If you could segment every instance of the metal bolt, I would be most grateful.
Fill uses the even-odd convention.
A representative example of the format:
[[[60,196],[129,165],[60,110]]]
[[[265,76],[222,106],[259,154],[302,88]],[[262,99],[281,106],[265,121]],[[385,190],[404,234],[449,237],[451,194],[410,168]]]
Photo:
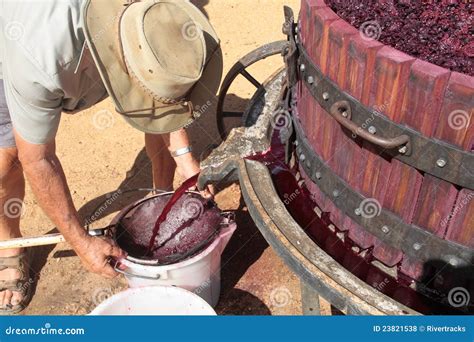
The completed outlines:
[[[297,25],[295,28],[295,33],[298,33],[299,32],[299,28]]]
[[[343,113],[342,111],[342,115],[344,118],[348,118],[348,114],[345,110]]]
[[[303,154],[301,154],[300,157],[300,161],[303,162],[306,160],[306,156]]]
[[[311,168],[311,164],[310,161],[307,161],[306,166],[309,170]]]
[[[314,82],[314,77],[313,76],[309,76],[307,79],[307,81],[309,84],[313,84]]]
[[[368,129],[368,132],[371,134],[375,135],[377,131],[376,127],[372,126],[371,125]]]
[[[323,99],[326,101],[328,101],[330,97],[329,93],[325,92],[322,94]]]
[[[362,214],[362,210],[360,208],[356,208],[355,211],[354,211],[357,216],[361,216]]]
[[[436,163],[438,167],[443,168],[447,165],[447,160],[442,158],[438,159]]]
[[[406,154],[408,151],[408,147],[406,146],[404,146],[400,148],[399,151],[400,154]]]
[[[315,175],[318,180],[322,178],[322,176],[321,172],[316,172],[316,174]]]
[[[333,192],[333,196],[336,198],[340,196],[340,192],[338,190],[334,190]]]
[[[294,143],[295,146],[297,147],[299,145],[299,141],[297,139]]]
[[[451,266],[457,266],[459,263],[457,259],[458,258],[452,257],[449,262]]]
[[[389,227],[387,226],[383,226],[381,229],[384,234],[388,234],[390,231]]]
[[[306,65],[305,64],[301,64],[300,67],[300,71],[303,72],[306,70]]]
[[[420,250],[422,246],[421,245],[420,243],[415,243],[413,246],[414,249],[418,251],[419,250]]]

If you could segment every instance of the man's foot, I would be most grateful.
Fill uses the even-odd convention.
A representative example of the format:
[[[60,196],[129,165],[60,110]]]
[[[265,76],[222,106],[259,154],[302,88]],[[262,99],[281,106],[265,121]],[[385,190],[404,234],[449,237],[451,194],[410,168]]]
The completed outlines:
[[[17,313],[24,309],[28,300],[28,295],[31,291],[32,283],[29,278],[29,264],[28,266],[26,251],[19,249],[8,250],[0,251],[0,315],[11,314]]]

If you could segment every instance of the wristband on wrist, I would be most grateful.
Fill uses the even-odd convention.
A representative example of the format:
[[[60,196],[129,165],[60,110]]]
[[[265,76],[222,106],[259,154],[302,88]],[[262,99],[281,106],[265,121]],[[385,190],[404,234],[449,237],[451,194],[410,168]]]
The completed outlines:
[[[192,146],[189,146],[182,148],[175,151],[171,152],[172,157],[175,158],[182,156],[186,154],[192,153],[193,149],[192,150]]]

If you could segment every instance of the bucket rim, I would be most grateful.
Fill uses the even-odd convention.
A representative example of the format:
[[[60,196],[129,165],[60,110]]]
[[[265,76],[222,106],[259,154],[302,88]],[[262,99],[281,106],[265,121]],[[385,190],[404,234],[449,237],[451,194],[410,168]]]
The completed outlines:
[[[93,309],[88,315],[92,316],[103,315],[97,312],[106,308],[106,306],[114,303],[123,299],[127,298],[137,292],[143,292],[151,290],[161,289],[165,289],[169,291],[174,292],[179,295],[187,296],[195,301],[200,303],[209,313],[204,315],[210,316],[214,315],[217,316],[217,314],[213,307],[205,300],[197,294],[183,288],[175,286],[165,285],[154,285],[152,286],[148,286],[136,288],[128,288],[113,295],[102,302]]]

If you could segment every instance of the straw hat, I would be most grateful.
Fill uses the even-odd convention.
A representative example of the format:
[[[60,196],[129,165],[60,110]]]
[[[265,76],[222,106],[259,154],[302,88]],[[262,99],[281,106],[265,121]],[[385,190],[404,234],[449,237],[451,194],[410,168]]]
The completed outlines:
[[[193,108],[204,105],[215,98],[222,75],[222,56],[219,40],[216,33],[203,13],[187,0],[146,0],[137,2],[122,0],[87,0],[84,5],[84,24],[86,39],[89,48],[110,96],[115,104],[117,112],[123,115],[132,126],[144,132],[160,134],[175,131],[192,123],[198,114]]]

